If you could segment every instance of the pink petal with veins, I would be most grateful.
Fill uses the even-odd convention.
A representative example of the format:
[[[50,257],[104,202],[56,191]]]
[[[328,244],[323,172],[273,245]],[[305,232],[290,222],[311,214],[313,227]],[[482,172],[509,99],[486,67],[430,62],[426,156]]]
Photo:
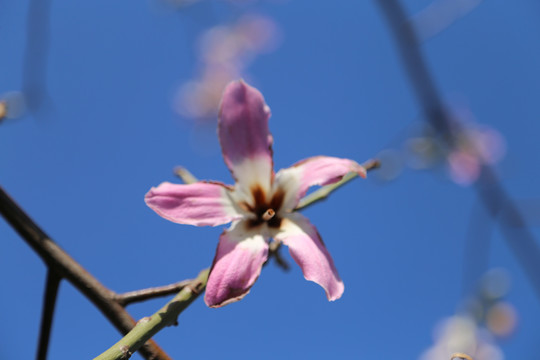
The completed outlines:
[[[259,91],[241,80],[232,82],[225,89],[220,107],[218,123],[218,134],[225,162],[236,180],[246,186],[254,185],[244,179],[245,172],[237,167],[246,168],[246,163],[256,162],[262,164],[260,174],[256,175],[260,181],[269,182],[272,176],[272,138],[268,126],[268,120],[270,116],[270,109],[266,104],[262,95]]]
[[[260,234],[245,231],[245,222],[240,222],[232,226],[233,228],[222,233],[210,273],[206,289],[205,298],[206,304],[211,307],[220,307],[239,300],[249,293],[250,289],[259,276],[263,265],[268,256],[268,245],[264,237]]]
[[[281,241],[289,247],[289,251],[294,260],[301,268],[305,278],[318,284],[325,290],[328,300],[331,301],[339,299],[344,291],[344,285],[336,269],[333,261],[330,255],[320,237],[315,227],[311,224],[307,218],[297,213],[293,213],[284,219],[279,233],[274,236],[275,240]]]
[[[233,204],[229,197],[229,191],[223,184],[215,183],[200,182],[192,184],[172,184],[165,181],[156,188],[151,188],[149,192],[145,195],[145,201],[148,206],[162,217],[173,222],[198,226],[215,226],[227,223],[242,217],[235,209]]]
[[[322,186],[337,182],[343,178],[348,172],[354,172],[362,177],[366,178],[366,171],[364,167],[352,160],[332,157],[320,156],[316,156],[301,161],[288,168],[280,170],[276,175],[275,184],[285,189],[287,195],[284,204],[284,208],[290,210],[294,209],[300,200],[311,186],[318,185]]]

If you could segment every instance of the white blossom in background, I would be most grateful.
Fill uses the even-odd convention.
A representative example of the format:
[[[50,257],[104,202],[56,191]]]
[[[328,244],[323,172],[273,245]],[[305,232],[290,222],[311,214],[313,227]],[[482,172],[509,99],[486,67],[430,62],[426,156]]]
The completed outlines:
[[[423,10],[411,17],[411,21],[421,41],[425,41],[437,35],[448,28],[457,21],[474,10],[483,0],[435,0]]]
[[[233,79],[245,77],[245,70],[259,54],[273,51],[279,44],[279,30],[273,20],[264,16],[251,14],[242,16],[234,24],[214,26],[201,35],[198,48],[199,70],[196,77],[184,83],[179,89],[174,100],[174,110],[182,116],[198,120],[216,119],[221,96],[226,85]]]
[[[420,360],[449,360],[452,354],[457,353],[465,353],[475,360],[504,360],[504,356],[502,352],[496,344],[490,332],[483,328],[478,326],[472,318],[464,315],[456,315],[442,321],[436,328],[434,334],[434,345],[428,349],[421,355]]]
[[[0,122],[5,119],[15,119],[20,117],[24,114],[26,107],[24,96],[21,92],[12,91],[0,95]]]

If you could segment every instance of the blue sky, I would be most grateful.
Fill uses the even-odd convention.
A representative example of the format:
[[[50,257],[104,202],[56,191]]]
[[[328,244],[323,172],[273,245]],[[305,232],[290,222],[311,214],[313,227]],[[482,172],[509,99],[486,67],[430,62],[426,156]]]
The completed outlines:
[[[221,228],[198,228],[170,223],[153,213],[142,201],[146,191],[164,181],[177,181],[171,171],[177,165],[185,166],[200,178],[233,182],[221,156],[213,122],[200,126],[174,112],[172,102],[179,86],[195,76],[197,69],[197,36],[214,25],[233,22],[246,12],[270,16],[281,29],[282,41],[275,51],[258,56],[241,75],[262,91],[270,108],[276,170],[306,157],[325,154],[364,161],[389,148],[399,149],[424,121],[396,51],[389,29],[373,1],[262,1],[236,6],[223,1],[205,1],[174,11],[159,2],[52,2],[50,13],[50,39],[45,76],[48,98],[39,110],[0,125],[0,184],[55,241],[109,288],[119,292],[166,284],[193,277],[212,262]],[[415,359],[433,343],[432,330],[441,319],[453,315],[463,299],[464,280],[476,281],[463,271],[465,246],[473,213],[482,212],[473,188],[454,184],[443,165],[424,171],[406,169],[393,181],[381,182],[374,173],[337,191],[327,200],[304,211],[321,234],[346,285],[342,299],[329,304],[321,288],[303,279],[301,272],[284,251],[293,268],[288,274],[273,265],[266,267],[249,295],[243,301],[218,309],[208,309],[199,298],[180,318],[178,327],[164,329],[155,338],[173,358],[259,358]],[[540,197],[538,159],[540,64],[540,6],[534,1],[487,0],[439,34],[423,43],[423,51],[445,102],[466,104],[477,122],[496,129],[506,138],[507,154],[496,166],[504,185],[520,204]],[[0,339],[0,358],[25,359],[34,357],[46,267],[6,223],[0,219],[0,271],[3,287]],[[50,349],[50,359],[93,358],[120,339],[118,333],[86,299],[64,281],[60,290]],[[540,302],[496,226],[491,227],[490,245],[477,254],[489,267],[504,267],[513,281],[507,300],[518,310],[518,325],[512,336],[499,342],[507,358],[533,359],[538,351],[537,339]],[[20,90],[23,83],[27,1],[0,4],[0,93]],[[136,319],[154,313],[166,300],[160,299],[128,307]],[[423,11],[432,1],[402,1],[411,15]],[[529,215],[535,236],[539,220]]]

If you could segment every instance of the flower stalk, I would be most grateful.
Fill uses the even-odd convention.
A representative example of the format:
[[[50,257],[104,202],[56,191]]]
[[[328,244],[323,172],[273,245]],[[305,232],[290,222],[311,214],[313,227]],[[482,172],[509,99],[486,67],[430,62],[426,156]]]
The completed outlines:
[[[209,269],[205,269],[199,273],[198,277],[188,284],[169,302],[150,317],[146,317],[137,322],[136,326],[124,337],[106,351],[93,360],[126,360],[154,335],[162,329],[167,326],[175,325],[178,317],[182,311],[186,308],[204,291],[208,279]]]

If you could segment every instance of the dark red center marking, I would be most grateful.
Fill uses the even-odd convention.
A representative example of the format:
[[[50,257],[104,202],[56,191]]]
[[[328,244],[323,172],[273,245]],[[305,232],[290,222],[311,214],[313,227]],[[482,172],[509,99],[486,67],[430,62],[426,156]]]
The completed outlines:
[[[249,220],[247,224],[248,228],[256,227],[266,222],[269,227],[275,228],[279,228],[282,220],[278,214],[283,203],[284,195],[285,195],[283,190],[279,189],[273,194],[271,199],[268,201],[265,193],[261,187],[257,185],[251,188],[253,200],[253,205],[244,202],[242,205],[249,211],[255,215],[255,218]],[[270,216],[273,212],[274,216]]]

